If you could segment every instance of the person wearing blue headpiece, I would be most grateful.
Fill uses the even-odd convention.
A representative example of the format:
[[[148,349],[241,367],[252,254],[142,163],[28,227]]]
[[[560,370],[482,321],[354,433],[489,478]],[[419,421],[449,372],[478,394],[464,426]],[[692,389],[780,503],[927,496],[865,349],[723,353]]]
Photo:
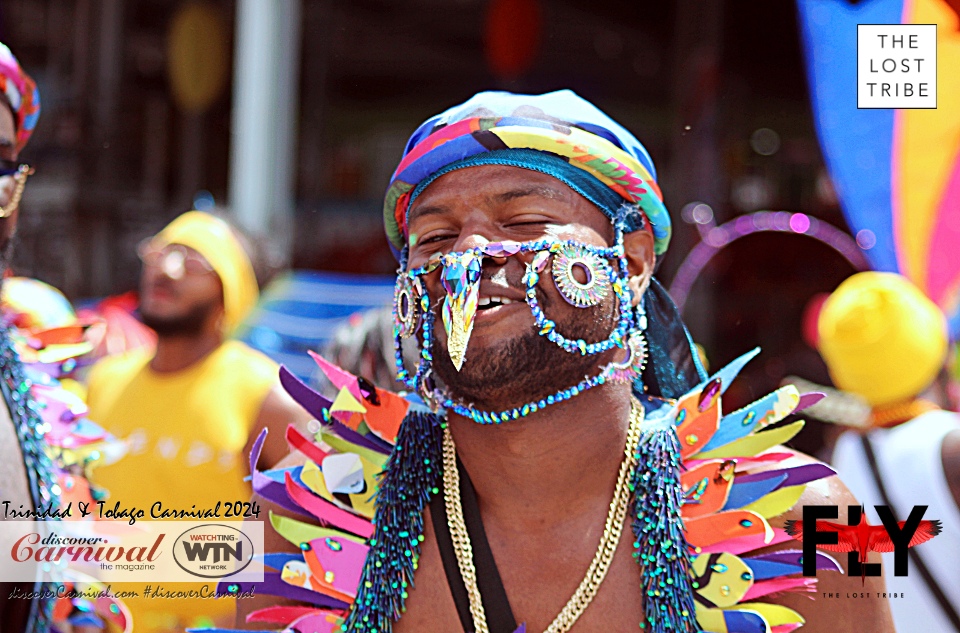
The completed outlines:
[[[819,578],[806,577],[800,547],[783,528],[787,519],[800,519],[802,504],[856,504],[830,468],[781,446],[803,423],[763,430],[818,398],[786,387],[734,413],[723,414],[722,395],[752,353],[708,377],[674,304],[652,275],[670,240],[670,223],[650,156],[636,137],[570,90],[541,95],[485,92],[427,121],[412,135],[387,191],[384,212],[387,236],[400,264],[393,308],[397,375],[408,391],[403,399],[318,360],[340,392],[329,401],[288,379],[290,394],[324,422],[317,436],[293,442],[304,454],[283,464],[294,470],[254,477],[254,488],[280,512],[316,516],[328,531],[306,533],[300,524],[275,521],[276,534],[267,543],[300,553],[270,559],[279,571],[256,591],[309,602],[314,609],[287,613],[286,626],[364,632],[667,631],[792,631],[806,621],[814,629],[893,631],[880,577],[848,579],[835,559],[821,552],[806,559]],[[864,594],[863,599],[812,601],[803,592]],[[419,344],[419,365],[408,368],[403,361],[403,341]],[[350,484],[339,474],[351,460],[363,469]]]

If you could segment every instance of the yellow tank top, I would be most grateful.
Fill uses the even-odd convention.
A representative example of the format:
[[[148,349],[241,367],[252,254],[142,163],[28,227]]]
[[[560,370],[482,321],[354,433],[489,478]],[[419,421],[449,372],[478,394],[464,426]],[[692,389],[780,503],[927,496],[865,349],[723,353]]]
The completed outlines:
[[[98,468],[91,478],[109,491],[108,508],[119,502],[122,507],[143,509],[149,518],[151,505],[159,501],[168,509],[212,508],[218,502],[248,501],[253,491],[243,478],[249,474],[246,455],[241,454],[267,394],[277,382],[278,366],[267,357],[237,341],[227,341],[204,359],[180,372],[158,374],[147,366],[152,354],[138,351],[102,360],[91,369],[88,385],[89,417],[129,444],[129,453],[115,464]],[[137,633],[183,630],[185,626],[233,625],[234,599],[125,599],[133,614]],[[181,584],[161,583],[170,590],[201,589],[201,583]],[[123,590],[143,590],[130,583]]]

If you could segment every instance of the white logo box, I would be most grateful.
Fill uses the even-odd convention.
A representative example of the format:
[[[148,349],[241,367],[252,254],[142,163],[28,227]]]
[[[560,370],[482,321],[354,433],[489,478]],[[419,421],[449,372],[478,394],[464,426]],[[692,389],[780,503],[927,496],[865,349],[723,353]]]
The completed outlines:
[[[935,109],[937,105],[937,24],[858,24],[857,29],[857,108],[862,109]]]

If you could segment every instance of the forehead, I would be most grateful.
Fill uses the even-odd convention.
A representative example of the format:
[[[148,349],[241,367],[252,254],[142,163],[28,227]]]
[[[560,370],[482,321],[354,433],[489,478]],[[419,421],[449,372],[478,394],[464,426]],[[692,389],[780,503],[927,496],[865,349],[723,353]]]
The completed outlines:
[[[408,222],[412,225],[427,218],[443,215],[450,216],[461,216],[472,213],[485,213],[518,209],[533,205],[544,211],[549,211],[559,221],[602,223],[609,224],[609,219],[589,201],[558,179],[540,172],[519,167],[500,165],[482,165],[455,170],[436,179],[416,198],[409,211]]]

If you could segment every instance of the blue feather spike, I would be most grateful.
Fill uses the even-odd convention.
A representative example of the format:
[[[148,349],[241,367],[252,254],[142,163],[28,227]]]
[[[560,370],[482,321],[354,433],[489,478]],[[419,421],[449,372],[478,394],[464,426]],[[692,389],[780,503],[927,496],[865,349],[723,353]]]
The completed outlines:
[[[781,399],[795,399],[796,388],[788,385],[779,389],[740,409],[722,417],[717,431],[700,452],[706,452],[725,445],[749,435],[754,431],[776,422],[788,415],[789,411],[779,415],[772,415]]]
[[[738,509],[756,501],[779,488],[781,484],[788,479],[788,475],[782,473],[782,475],[763,480],[751,481],[744,483],[738,483],[736,479],[730,489],[727,501],[722,509],[724,511]]]
[[[724,393],[745,365],[756,356],[760,353],[760,348],[758,347],[742,355],[718,371],[707,380],[701,383],[694,391],[703,388],[708,382],[719,379],[721,384],[721,394]]]
[[[732,610],[724,611],[724,619],[728,633],[765,633],[770,630],[764,618],[756,613],[752,613],[747,611]]]

